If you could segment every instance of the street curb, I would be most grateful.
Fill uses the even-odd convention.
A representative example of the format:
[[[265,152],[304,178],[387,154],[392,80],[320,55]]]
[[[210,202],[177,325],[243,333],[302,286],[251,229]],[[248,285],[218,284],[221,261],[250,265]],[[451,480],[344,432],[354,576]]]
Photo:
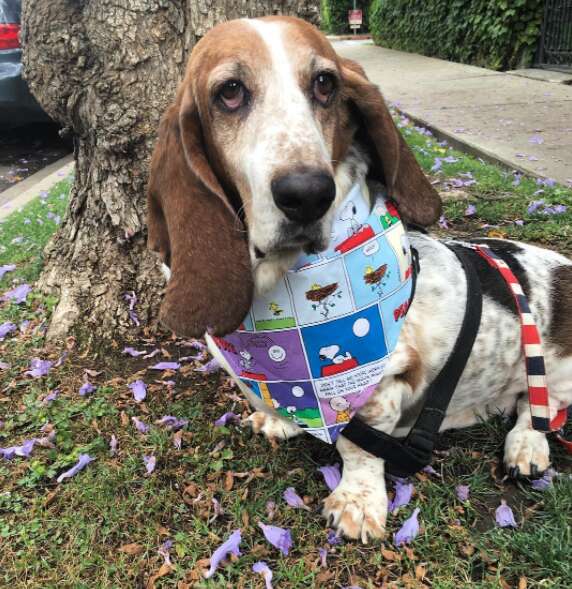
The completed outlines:
[[[498,165],[509,171],[517,171],[534,178],[544,178],[546,177],[531,169],[504,158],[486,149],[471,143],[461,138],[457,135],[434,124],[433,124],[419,116],[410,113],[398,107],[394,106],[395,110],[412,121],[417,125],[427,129],[440,141],[446,140],[450,146],[469,155],[474,156],[483,160],[488,163]]]
[[[39,196],[41,191],[47,191],[70,174],[74,168],[74,158],[72,153],[56,161],[17,184],[0,193],[0,219],[6,218],[16,210]]]

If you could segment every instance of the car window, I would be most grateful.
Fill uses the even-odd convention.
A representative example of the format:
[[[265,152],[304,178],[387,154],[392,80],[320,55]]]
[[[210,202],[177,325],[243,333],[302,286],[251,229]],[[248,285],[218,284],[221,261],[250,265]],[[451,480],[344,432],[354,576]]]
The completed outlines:
[[[20,24],[21,6],[21,0],[0,0],[0,24]]]

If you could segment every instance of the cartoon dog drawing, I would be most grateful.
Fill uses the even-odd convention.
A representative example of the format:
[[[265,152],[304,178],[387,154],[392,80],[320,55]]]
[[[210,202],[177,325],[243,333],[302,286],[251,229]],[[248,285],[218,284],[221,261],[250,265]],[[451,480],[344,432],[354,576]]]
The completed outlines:
[[[253,358],[251,353],[246,350],[245,350],[238,352],[241,357],[240,361],[240,365],[245,369],[247,370],[251,368],[253,363]]]
[[[340,396],[330,399],[329,404],[332,410],[336,412],[336,424],[349,422],[351,418],[350,410],[351,406],[348,400],[345,397]]]
[[[322,347],[319,352],[320,360],[330,360],[334,364],[341,364],[348,360],[352,360],[352,356],[350,352],[346,352],[344,355],[340,354],[340,346],[334,344],[329,346]]]
[[[350,221],[350,226],[348,230],[348,236],[350,237],[358,233],[362,229],[362,224],[358,223],[355,217],[357,213],[357,209],[353,201],[349,201],[345,207],[340,211],[339,219],[343,221]]]

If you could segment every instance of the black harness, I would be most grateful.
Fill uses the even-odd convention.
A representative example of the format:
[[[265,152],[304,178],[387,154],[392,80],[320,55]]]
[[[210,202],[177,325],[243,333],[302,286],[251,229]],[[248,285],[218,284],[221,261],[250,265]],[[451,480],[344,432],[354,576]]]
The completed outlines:
[[[467,301],[464,318],[452,352],[442,369],[427,390],[425,403],[413,427],[405,438],[396,438],[373,428],[355,416],[343,430],[342,435],[367,452],[387,462],[387,470],[397,476],[408,476],[417,472],[430,463],[436,439],[450,401],[465,368],[479,329],[482,311],[482,288],[475,269],[464,247],[459,245],[447,245],[455,254],[461,263],[466,276],[467,286]],[[415,290],[416,276],[419,270],[417,251],[413,250],[414,266],[412,300]]]

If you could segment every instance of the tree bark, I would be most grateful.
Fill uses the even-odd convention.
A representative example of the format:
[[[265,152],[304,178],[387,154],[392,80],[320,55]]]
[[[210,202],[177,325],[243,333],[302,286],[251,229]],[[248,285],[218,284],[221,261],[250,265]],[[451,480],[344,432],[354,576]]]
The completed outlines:
[[[33,94],[46,111],[74,137],[75,175],[68,211],[60,229],[45,249],[45,266],[37,287],[60,298],[48,331],[48,339],[58,339],[78,329],[98,339],[121,336],[138,321],[129,308],[129,294],[135,292],[137,299],[134,310],[141,324],[148,324],[154,320],[164,282],[155,257],[146,251],[145,192],[148,165],[160,116],[172,99],[192,47],[207,30],[220,21],[266,14],[294,14],[316,22],[318,18],[318,0],[24,0],[22,19],[23,62],[25,75]]]

